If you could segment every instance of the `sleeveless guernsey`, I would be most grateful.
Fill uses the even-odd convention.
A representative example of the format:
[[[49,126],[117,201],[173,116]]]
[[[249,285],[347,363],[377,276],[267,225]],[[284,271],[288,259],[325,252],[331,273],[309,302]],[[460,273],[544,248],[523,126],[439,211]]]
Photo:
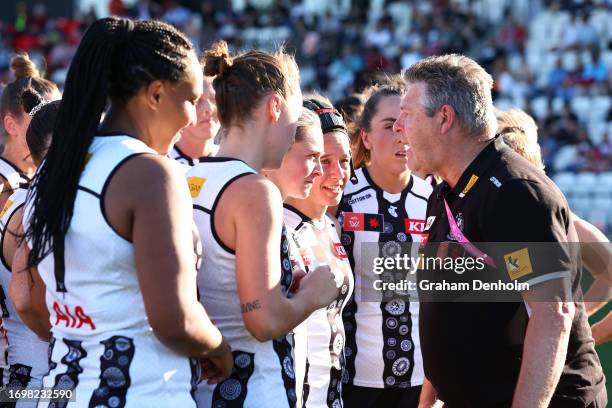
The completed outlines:
[[[28,177],[14,164],[8,160],[0,156],[0,176],[7,181],[12,193],[20,187],[27,188],[29,181]],[[5,332],[4,323],[0,329],[0,380],[4,386],[9,382],[9,364],[7,358],[8,354],[8,339]],[[0,299],[8,299],[8,285],[2,285],[0,288]],[[5,314],[3,307],[3,315]]]
[[[338,219],[342,226],[341,241],[347,251],[355,276],[355,291],[344,311],[344,323],[347,334],[346,352],[348,376],[344,379],[350,384],[361,387],[402,389],[422,385],[424,379],[423,364],[420,349],[419,326],[418,322],[419,310],[418,300],[406,301],[401,297],[384,299],[380,302],[363,301],[356,295],[368,290],[363,276],[372,276],[372,270],[363,270],[362,243],[379,243],[379,256],[393,257],[409,244],[413,258],[424,235],[425,217],[428,198],[432,190],[431,184],[412,175],[407,187],[400,193],[393,194],[382,190],[372,181],[366,167],[356,170],[357,183],[349,183],[346,188],[339,209]]]
[[[8,343],[8,356],[9,372],[8,387],[35,389],[42,387],[42,378],[49,371],[48,358],[48,351],[49,343],[42,340],[24,324],[18,315],[14,305],[7,295],[0,299],[2,310],[3,325],[7,333]],[[4,257],[1,249],[8,234],[17,233],[8,229],[9,222],[18,210],[24,207],[27,194],[27,189],[19,188],[10,196],[0,214],[0,230],[1,234],[0,245],[0,283],[3,288],[9,288],[12,273],[7,261]],[[26,407],[35,407],[36,403],[19,401],[17,408]]]
[[[307,272],[327,263],[334,273],[339,293],[337,297],[328,307],[317,310],[308,317],[303,325],[305,326],[307,348],[306,369],[302,394],[302,407],[321,407],[338,408],[342,407],[342,377],[346,369],[344,349],[345,339],[344,325],[342,319],[342,311],[353,290],[354,281],[347,255],[340,241],[333,221],[326,215],[322,221],[314,221],[293,207],[284,205],[285,222],[299,252]]]
[[[198,407],[294,407],[296,403],[295,376],[293,360],[293,340],[290,334],[270,341],[260,342],[252,336],[244,325],[236,281],[235,252],[223,244],[217,234],[213,220],[220,197],[229,185],[242,177],[256,172],[241,160],[219,157],[204,158],[186,173],[193,200],[194,217],[204,247],[203,262],[198,274],[198,287],[201,301],[211,319],[230,344],[234,358],[234,368],[230,377],[218,385],[210,385],[204,382],[200,383],[196,396]],[[282,267],[281,288],[286,294],[292,282],[292,267],[289,255],[289,243],[283,228],[280,260]]]
[[[136,155],[155,152],[138,139],[123,135],[94,137],[80,180],[71,223],[64,240],[64,268],[55,268],[53,253],[43,259],[37,267],[46,287],[46,302],[49,310],[53,337],[51,342],[49,363],[50,371],[43,381],[45,387],[75,389],[76,402],[64,403],[49,403],[53,407],[152,407],[156,406],[183,407],[195,406],[193,395],[199,374],[199,363],[175,352],[160,342],[149,325],[135,265],[133,245],[115,232],[108,222],[104,208],[105,191],[115,171],[128,160]],[[25,224],[31,211],[31,202],[27,201],[24,217]]]

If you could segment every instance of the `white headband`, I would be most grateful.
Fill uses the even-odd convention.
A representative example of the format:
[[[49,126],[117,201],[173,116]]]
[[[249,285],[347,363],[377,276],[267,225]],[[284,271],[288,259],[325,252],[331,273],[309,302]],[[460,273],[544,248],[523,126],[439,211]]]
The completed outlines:
[[[49,103],[49,101],[42,100],[42,101],[33,108],[32,109],[29,113],[30,117],[32,117],[43,107]]]

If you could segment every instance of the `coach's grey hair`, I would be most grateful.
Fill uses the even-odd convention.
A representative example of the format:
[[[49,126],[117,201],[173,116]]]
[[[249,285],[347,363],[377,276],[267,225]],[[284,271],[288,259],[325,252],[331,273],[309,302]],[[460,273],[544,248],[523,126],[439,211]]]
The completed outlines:
[[[423,103],[427,115],[431,117],[445,104],[450,105],[454,110],[465,131],[474,136],[488,135],[494,133],[497,126],[493,109],[491,93],[493,79],[482,67],[473,60],[462,55],[454,54],[429,57],[414,64],[403,72],[403,78],[408,83],[424,82],[427,86],[425,97]]]

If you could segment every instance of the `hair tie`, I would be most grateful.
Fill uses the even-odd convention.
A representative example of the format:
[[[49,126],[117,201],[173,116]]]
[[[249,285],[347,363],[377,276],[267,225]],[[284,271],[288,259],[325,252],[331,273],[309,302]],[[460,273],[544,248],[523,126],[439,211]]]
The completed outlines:
[[[134,31],[135,25],[133,21],[129,19],[122,19],[120,24],[118,25],[116,33],[117,37],[117,44],[121,45],[127,43],[129,40],[133,31]]]
[[[32,117],[46,105],[51,101],[47,101],[43,100],[33,108],[31,110],[29,113],[29,116]]]

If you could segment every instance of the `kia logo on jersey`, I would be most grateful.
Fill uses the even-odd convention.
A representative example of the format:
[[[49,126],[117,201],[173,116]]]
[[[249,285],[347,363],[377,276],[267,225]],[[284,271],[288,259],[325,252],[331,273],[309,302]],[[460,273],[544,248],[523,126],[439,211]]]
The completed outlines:
[[[412,219],[406,218],[404,221],[405,225],[405,229],[407,233],[412,234],[423,234],[423,232],[425,228],[425,220],[416,219]]]
[[[348,258],[347,254],[345,250],[345,249],[341,243],[334,243],[333,245],[333,249],[336,256],[341,259],[345,259]]]

